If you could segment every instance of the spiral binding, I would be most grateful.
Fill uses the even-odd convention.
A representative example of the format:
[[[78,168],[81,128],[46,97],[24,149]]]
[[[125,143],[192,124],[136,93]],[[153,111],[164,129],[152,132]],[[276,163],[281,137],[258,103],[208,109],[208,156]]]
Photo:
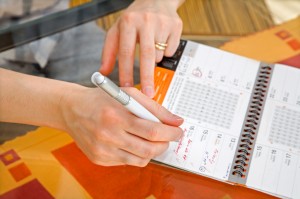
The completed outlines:
[[[241,178],[245,178],[247,173],[255,141],[259,126],[259,122],[261,118],[261,115],[266,97],[269,84],[272,72],[272,66],[266,65],[261,65],[255,84],[250,103],[248,107],[246,118],[243,125],[242,132],[236,154],[231,172],[232,175]]]

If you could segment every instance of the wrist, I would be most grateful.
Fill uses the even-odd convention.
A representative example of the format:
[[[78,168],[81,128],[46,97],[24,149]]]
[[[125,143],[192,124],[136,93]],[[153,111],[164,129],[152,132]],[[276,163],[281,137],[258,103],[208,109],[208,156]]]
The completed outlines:
[[[6,122],[28,124],[38,126],[45,126],[65,130],[65,126],[63,120],[63,116],[61,113],[62,106],[66,106],[62,102],[65,94],[66,96],[67,91],[73,88],[82,87],[78,85],[66,82],[60,81],[28,75],[23,74],[0,68],[0,109],[1,110],[0,121]]]
[[[61,93],[59,102],[58,106],[58,110],[60,117],[60,129],[66,131],[66,132],[70,132],[70,128],[69,128],[72,118],[74,119],[76,113],[80,107],[77,106],[81,104],[80,102],[78,103],[81,100],[82,94],[86,92],[84,91],[89,88],[87,88],[77,84],[69,83],[68,87],[65,91]]]

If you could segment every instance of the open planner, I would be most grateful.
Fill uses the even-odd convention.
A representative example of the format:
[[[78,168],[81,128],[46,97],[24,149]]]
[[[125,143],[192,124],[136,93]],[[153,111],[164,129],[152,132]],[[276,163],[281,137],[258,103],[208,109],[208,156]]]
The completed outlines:
[[[300,198],[300,69],[280,64],[269,64],[260,62],[217,49],[189,41],[181,41],[178,49],[173,57],[169,58],[164,57],[155,69],[156,95],[154,99],[172,112],[186,119],[181,127],[185,135],[177,142],[171,142],[167,151],[155,159],[155,161],[225,182],[240,185],[283,198]]]

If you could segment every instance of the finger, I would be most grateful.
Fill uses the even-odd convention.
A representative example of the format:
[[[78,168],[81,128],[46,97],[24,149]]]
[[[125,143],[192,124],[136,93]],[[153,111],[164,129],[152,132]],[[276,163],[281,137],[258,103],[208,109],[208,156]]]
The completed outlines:
[[[106,156],[105,153],[101,153],[101,155],[99,155],[98,160],[94,161],[94,163],[105,166],[122,165],[129,165],[143,167],[147,165],[152,157],[154,157],[155,156],[151,156],[151,158],[143,158],[120,148],[117,148],[117,145],[114,144],[109,146],[101,145],[102,150],[104,148],[105,152],[109,155]],[[136,149],[134,152],[140,151]]]
[[[173,30],[169,36],[168,41],[167,40],[168,45],[164,53],[164,54],[166,57],[170,57],[173,56],[177,49],[179,44],[182,31],[182,22],[181,20],[177,20],[173,29]]]
[[[119,75],[120,85],[128,87],[129,86],[133,86],[134,82],[133,79],[133,73],[134,57],[136,42],[136,34],[137,36],[136,30],[134,26],[129,24],[129,22],[122,22],[124,23],[120,23],[120,31],[119,52]]]
[[[161,23],[157,23],[156,27],[155,40],[155,44],[167,44],[168,35],[170,34],[170,31],[172,28],[170,24],[172,24],[173,23],[168,23],[163,20],[159,22]],[[156,63],[160,62],[162,60],[166,47],[164,46],[159,46],[163,48],[161,49],[156,47]],[[165,49],[163,49],[164,47]]]
[[[113,157],[113,153],[114,155],[112,148],[107,145],[102,143],[102,144],[97,141],[94,139],[85,139],[88,138],[84,136],[80,136],[81,135],[80,133],[78,138],[78,139],[75,140],[77,145],[81,150],[87,157],[89,160],[95,164],[103,166],[109,166],[124,165],[125,163],[119,161],[115,161]],[[83,134],[87,135],[91,132],[86,131],[84,128],[80,128],[83,133]]]
[[[118,28],[115,24],[108,32],[106,36],[106,37],[102,53],[102,58],[100,72],[105,75],[106,75],[110,74],[113,70],[115,65],[117,53],[118,51],[119,37],[119,33]]]
[[[143,120],[127,112],[126,114],[119,113],[121,114],[120,118],[127,118],[122,120],[117,120],[116,124],[110,126],[110,130],[103,130],[99,129],[94,135],[92,140],[89,141],[87,145],[90,159],[99,162],[105,160],[120,162],[120,160],[114,158],[118,156],[117,155],[115,149],[121,149],[141,158],[145,159],[150,159],[166,150],[168,144],[164,142],[158,142],[153,143],[148,141],[140,136],[136,136],[134,133],[130,133],[125,129],[129,129],[132,124],[136,124],[136,120]],[[142,129],[147,126],[149,121],[143,125],[145,126],[140,125],[133,129],[131,129],[137,132],[144,130]]]
[[[126,163],[119,161],[118,154],[119,149],[103,143],[94,143],[97,145],[93,147],[95,148],[89,150],[89,153],[86,154],[89,159],[95,164],[103,166],[110,166],[125,165]],[[90,152],[93,151],[92,153]]]
[[[161,61],[163,57],[164,53],[164,50],[156,49],[156,57],[155,62],[157,63]]]
[[[125,163],[116,161],[106,161],[100,160],[96,162],[92,162],[95,164],[103,166],[118,166],[125,165]]]
[[[132,154],[128,152],[123,150],[119,150],[118,157],[118,161],[122,162],[127,165],[142,167],[145,167],[150,161],[150,159],[145,159],[138,156]]]
[[[164,142],[175,141],[179,140],[182,136],[182,129],[178,127],[150,121],[144,120],[145,119],[136,118],[135,122],[130,124],[132,125],[126,127],[126,131],[132,134],[147,140],[149,141],[158,142]]]
[[[119,147],[119,148],[132,154],[140,157],[144,159],[151,159],[156,156],[160,154],[168,148],[168,142],[160,142],[158,141],[154,142],[150,142],[142,138],[132,134],[128,132],[127,131],[124,135],[117,140],[114,141],[116,141],[115,145]]]
[[[145,28],[140,30],[140,36],[139,34],[140,42],[140,72],[141,82],[142,92],[148,96],[148,97],[153,98],[155,93],[154,92],[154,71],[156,55],[155,54],[155,46],[154,35],[153,30]]]
[[[130,89],[126,89],[127,94],[128,93],[137,101],[153,114],[163,123],[168,125],[177,126],[181,125],[183,122],[183,118],[180,117],[172,113],[162,106],[153,100],[150,99],[146,96],[141,93],[136,89],[132,88]]]
[[[145,105],[144,101],[148,103],[146,107],[149,111],[159,115],[162,118],[166,117],[165,121],[171,121],[169,125],[164,124],[156,122],[154,122],[139,118],[132,114],[124,108],[120,107],[120,109],[116,107],[117,112],[110,111],[109,113],[111,119],[104,122],[110,127],[109,132],[99,129],[99,133],[96,134],[96,138],[95,141],[99,140],[99,142],[106,143],[113,145],[120,142],[115,141],[121,139],[126,140],[123,130],[132,134],[151,141],[169,141],[178,140],[182,134],[182,130],[176,126],[179,125],[184,121],[181,118],[177,119],[169,119],[169,117],[175,117],[174,115],[158,104],[146,96],[136,89],[132,88],[122,88],[126,91],[134,91],[132,92],[127,92],[134,98],[140,101],[141,105]],[[155,106],[157,105],[162,108],[161,111],[157,111],[151,107]],[[137,98],[137,96],[142,96],[142,98]],[[100,136],[97,137],[97,135],[102,135]],[[108,133],[113,132],[115,133]],[[122,131],[119,130],[122,129]]]
[[[155,41],[165,41],[163,42],[155,42],[156,54],[156,63],[160,62],[162,59],[164,54],[164,50],[165,51],[168,44],[166,42],[167,39],[162,39],[158,40]]]

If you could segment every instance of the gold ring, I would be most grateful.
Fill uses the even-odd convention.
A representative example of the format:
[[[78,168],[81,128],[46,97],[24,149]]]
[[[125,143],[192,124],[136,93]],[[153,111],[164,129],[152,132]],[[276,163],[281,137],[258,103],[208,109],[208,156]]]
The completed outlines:
[[[164,51],[166,48],[166,47],[158,45],[159,44],[155,44],[155,48],[158,50],[160,50]]]
[[[154,44],[156,44],[163,47],[167,47],[169,45],[167,43],[163,43],[157,42]]]

